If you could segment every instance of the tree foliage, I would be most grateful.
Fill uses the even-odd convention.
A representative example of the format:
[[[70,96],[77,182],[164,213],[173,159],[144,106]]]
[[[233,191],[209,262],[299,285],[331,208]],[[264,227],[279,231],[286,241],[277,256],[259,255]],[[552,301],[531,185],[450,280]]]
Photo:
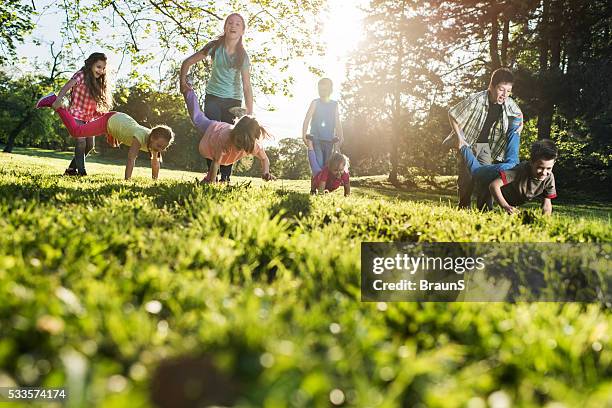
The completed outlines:
[[[366,33],[364,44],[353,56],[348,70],[349,84],[345,90],[347,121],[356,124],[367,118],[367,126],[358,126],[365,140],[376,138],[386,144],[391,181],[396,180],[398,172],[406,175],[411,168],[442,170],[448,167],[446,157],[440,154],[437,144],[450,130],[445,117],[447,108],[468,94],[486,88],[492,70],[502,66],[510,66],[516,74],[514,96],[523,110],[527,120],[536,120],[536,126],[527,129],[536,132],[539,139],[552,137],[565,147],[583,144],[585,157],[601,157],[601,161],[586,159],[580,166],[592,169],[594,173],[601,174],[602,165],[610,160],[612,121],[612,84],[607,79],[612,58],[612,5],[605,1],[583,2],[575,0],[527,0],[515,2],[437,0],[429,2],[371,0],[367,8]],[[532,134],[525,134],[524,140],[533,140]],[[379,161],[386,156],[378,151]]]
[[[3,0],[0,4],[0,65],[15,56],[15,51],[16,43],[22,42],[25,36],[34,28],[34,24],[31,18],[34,12],[33,6],[20,0]]]
[[[323,52],[316,34],[319,25],[317,14],[324,4],[324,0],[310,0],[306,1],[290,0],[265,1],[257,0],[237,0],[230,2],[183,0],[166,1],[160,0],[136,0],[114,1],[105,0],[100,2],[84,1],[75,3],[66,1],[57,3],[65,12],[66,18],[62,26],[62,34],[76,47],[96,39],[100,46],[130,57],[134,67],[133,76],[139,76],[143,67],[156,67],[161,80],[160,86],[175,89],[177,82],[178,66],[184,57],[200,49],[208,42],[222,33],[222,25],[226,16],[233,12],[241,13],[247,22],[247,30],[244,37],[246,48],[252,63],[252,79],[255,87],[265,94],[290,94],[294,79],[287,71],[290,61],[313,51]],[[205,76],[210,67],[200,63],[195,69],[196,76]],[[113,32],[110,38],[104,38],[110,28]]]

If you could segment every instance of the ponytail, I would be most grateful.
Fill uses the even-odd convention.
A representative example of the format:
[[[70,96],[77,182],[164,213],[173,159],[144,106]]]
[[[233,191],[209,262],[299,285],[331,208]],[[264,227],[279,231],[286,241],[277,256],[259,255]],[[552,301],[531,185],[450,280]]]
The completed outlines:
[[[253,153],[255,149],[256,141],[260,139],[270,138],[271,137],[267,130],[258,123],[257,120],[249,116],[243,116],[236,124],[230,133],[230,141],[237,149],[245,151],[248,153]]]

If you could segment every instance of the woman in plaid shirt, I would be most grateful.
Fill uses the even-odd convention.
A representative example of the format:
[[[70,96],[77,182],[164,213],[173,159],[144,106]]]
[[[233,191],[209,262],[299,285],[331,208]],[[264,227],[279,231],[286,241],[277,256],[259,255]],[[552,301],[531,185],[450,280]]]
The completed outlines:
[[[111,106],[110,94],[106,77],[106,56],[102,53],[93,53],[86,59],[83,67],[62,87],[52,108],[57,109],[61,106],[62,98],[71,90],[69,111],[78,124],[84,124],[100,117],[103,113],[108,112]],[[86,175],[85,158],[94,147],[94,136],[76,140],[75,155],[65,173],[67,175]]]

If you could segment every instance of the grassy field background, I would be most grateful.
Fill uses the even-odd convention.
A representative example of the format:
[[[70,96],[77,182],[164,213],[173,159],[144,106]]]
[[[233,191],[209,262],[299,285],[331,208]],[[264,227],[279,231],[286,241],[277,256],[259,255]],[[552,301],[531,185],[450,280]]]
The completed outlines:
[[[201,186],[194,182],[202,174],[162,169],[160,181],[151,181],[149,167],[135,168],[135,179],[124,182],[122,163],[89,160],[87,178],[60,177],[68,162],[70,154],[19,148],[14,155],[0,154],[0,385],[68,386],[71,407],[146,407],[154,405],[180,407],[202,394],[201,405],[246,406],[471,407],[546,406],[550,408],[612,406],[612,315],[607,305],[542,303],[524,304],[360,303],[359,245],[362,241],[565,242],[611,242],[610,203],[561,196],[555,203],[554,217],[540,217],[533,206],[514,218],[498,212],[484,214],[454,209],[450,179],[440,179],[442,192],[426,188],[397,192],[380,177],[355,179],[354,194],[346,200],[341,193],[312,197],[307,194],[308,181],[264,181],[235,177],[232,186]]]

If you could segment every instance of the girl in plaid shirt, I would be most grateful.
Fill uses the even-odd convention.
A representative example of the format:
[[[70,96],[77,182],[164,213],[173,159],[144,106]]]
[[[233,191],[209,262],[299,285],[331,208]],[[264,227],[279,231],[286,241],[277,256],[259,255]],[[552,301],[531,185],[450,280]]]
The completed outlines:
[[[68,109],[79,125],[101,117],[103,113],[108,112],[112,104],[106,76],[106,65],[107,57],[102,53],[92,53],[85,61],[84,65],[61,89],[53,106],[56,111],[61,105],[62,98],[71,90],[70,103]],[[77,139],[74,157],[65,173],[67,175],[86,175],[85,158],[94,147],[94,136],[90,137]]]

